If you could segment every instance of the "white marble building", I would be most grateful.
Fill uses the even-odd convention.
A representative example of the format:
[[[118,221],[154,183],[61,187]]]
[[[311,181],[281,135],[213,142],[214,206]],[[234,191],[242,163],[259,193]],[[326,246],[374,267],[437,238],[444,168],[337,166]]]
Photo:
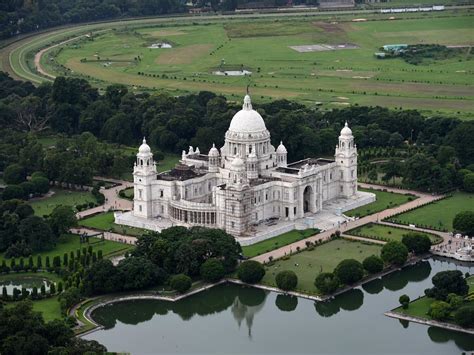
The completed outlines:
[[[235,114],[226,133],[224,146],[219,150],[213,146],[207,154],[202,154],[198,148],[189,147],[189,152],[183,151],[180,163],[170,171],[158,173],[150,148],[144,139],[139,149],[134,167],[134,206],[132,212],[116,213],[116,223],[157,230],[174,225],[220,228],[239,238],[255,238],[259,233],[263,235],[259,240],[274,236],[267,232],[272,229],[281,232],[297,228],[297,221],[303,222],[322,211],[325,204],[336,201],[339,212],[371,202],[375,199],[373,194],[357,192],[357,150],[351,130],[347,124],[342,128],[336,148],[334,159],[310,158],[291,163],[287,163],[287,150],[281,141],[276,149],[271,145],[270,135],[260,114],[252,108],[250,96],[245,95],[243,109]]]

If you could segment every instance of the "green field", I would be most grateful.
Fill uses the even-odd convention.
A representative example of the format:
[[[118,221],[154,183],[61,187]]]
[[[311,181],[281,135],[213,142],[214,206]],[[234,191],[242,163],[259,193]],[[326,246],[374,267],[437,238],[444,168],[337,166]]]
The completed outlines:
[[[401,241],[403,236],[413,231],[408,229],[404,229],[381,224],[370,223],[345,232],[345,234],[351,235],[382,240],[395,241]],[[420,232],[415,232],[415,233],[428,236],[431,240],[432,244],[440,243],[443,239],[435,234]]]
[[[298,278],[297,290],[307,293],[319,293],[314,285],[314,281],[317,275],[322,272],[332,272],[339,262],[345,259],[352,258],[361,261],[368,256],[373,255],[380,255],[381,245],[364,243],[360,242],[343,239],[337,239],[316,247],[312,250],[306,250],[293,255],[287,260],[280,259],[272,263],[271,266],[266,266],[266,273],[261,283],[268,285],[276,286],[275,277],[278,272],[285,270],[292,270],[297,274]]]
[[[90,192],[82,191],[76,191],[66,190],[54,188],[55,189],[50,189],[55,193],[50,197],[43,198],[31,201],[30,204],[34,210],[36,215],[40,216],[49,215],[55,207],[60,205],[67,206],[74,206],[86,203],[92,202],[96,203],[96,199]]]
[[[74,75],[86,78],[102,88],[109,83],[123,83],[135,90],[166,90],[178,94],[206,90],[218,92],[232,99],[240,98],[248,83],[256,101],[266,101],[276,98],[287,98],[310,104],[321,102],[324,108],[343,107],[352,104],[412,108],[433,112],[449,113],[469,119],[473,107],[472,70],[474,66],[468,51],[456,58],[418,66],[408,64],[401,59],[379,60],[373,56],[383,44],[398,43],[434,43],[448,45],[471,45],[474,39],[472,15],[466,10],[439,13],[409,14],[396,14],[396,20],[388,20],[394,14],[346,14],[336,15],[314,14],[304,17],[293,15],[263,17],[257,21],[243,17],[236,19],[226,18],[205,20],[163,19],[138,20],[122,23],[87,25],[39,36],[34,42],[18,43],[9,57],[15,73],[35,81],[46,80],[35,72],[31,53],[67,38],[92,33],[92,38],[81,37],[45,52],[40,62],[44,70],[55,75]],[[301,53],[289,46],[321,44],[337,45],[342,43],[355,44],[359,48]],[[223,70],[244,69],[252,72],[251,78],[240,76],[218,76],[213,73],[222,66]],[[150,44],[168,42],[174,47],[169,49],[149,49]],[[354,17],[362,17],[369,21],[353,22]]]
[[[344,212],[345,215],[349,216],[362,217],[382,211],[388,208],[396,207],[407,202],[416,198],[416,196],[399,194],[390,192],[385,192],[380,190],[370,189],[364,189],[360,188],[359,191],[370,192],[376,194],[376,201],[372,203],[365,205],[355,209]]]
[[[462,211],[474,211],[474,194],[472,194],[461,192],[456,192],[453,196],[413,210],[394,217],[397,221],[406,224],[423,225],[435,229],[442,229],[452,230],[452,223],[456,214]]]
[[[121,234],[133,236],[140,236],[147,233],[148,231],[143,229],[131,227],[120,225],[114,223],[114,212],[107,212],[99,214],[83,219],[78,222],[80,226],[82,226],[105,231],[109,231]]]
[[[90,245],[92,246],[94,251],[102,250],[104,257],[120,252],[124,252],[132,247],[122,243],[94,238],[90,238],[90,243],[80,243],[80,238],[76,235],[65,235],[60,238],[54,250],[38,253],[33,254],[33,259],[35,266],[38,254],[42,255],[42,260],[43,268],[45,265],[45,258],[49,256],[51,264],[55,256],[60,256],[62,261],[64,253],[76,252],[77,249],[81,249]],[[10,264],[10,259],[4,257],[4,253],[0,253],[0,264],[4,259],[9,267]],[[28,256],[24,260],[26,266],[28,263]],[[20,258],[16,258],[16,263],[18,264]]]
[[[246,257],[251,258],[256,256],[270,251],[292,243],[309,237],[318,233],[319,231],[316,229],[309,229],[305,230],[294,230],[260,242],[247,246],[243,246],[242,249],[243,253]]]

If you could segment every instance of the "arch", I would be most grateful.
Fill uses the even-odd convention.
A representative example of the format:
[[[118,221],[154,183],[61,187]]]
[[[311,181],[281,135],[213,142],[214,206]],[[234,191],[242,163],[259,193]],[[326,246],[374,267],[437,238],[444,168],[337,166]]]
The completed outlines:
[[[303,212],[305,213],[310,212],[314,212],[314,202],[315,200],[313,188],[309,185],[305,187],[303,194]]]

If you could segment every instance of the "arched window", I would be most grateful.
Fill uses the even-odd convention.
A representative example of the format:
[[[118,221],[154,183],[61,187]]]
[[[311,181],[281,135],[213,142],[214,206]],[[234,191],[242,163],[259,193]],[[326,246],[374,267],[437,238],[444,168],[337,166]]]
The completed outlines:
[[[343,141],[341,145],[342,147],[343,149],[345,145],[345,144]]]
[[[237,155],[237,148],[235,145],[234,150],[234,155]]]

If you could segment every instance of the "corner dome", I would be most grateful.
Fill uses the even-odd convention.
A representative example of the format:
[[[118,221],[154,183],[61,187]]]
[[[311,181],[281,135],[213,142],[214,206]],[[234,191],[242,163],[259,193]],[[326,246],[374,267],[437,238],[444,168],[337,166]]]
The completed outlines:
[[[212,147],[209,151],[208,156],[219,156],[219,152],[217,148],[216,149],[215,145],[214,143]]]
[[[142,144],[139,148],[139,153],[142,154],[149,154],[151,153],[151,149],[147,143],[145,138],[143,138]]]
[[[228,130],[237,133],[255,133],[259,132],[266,131],[266,127],[263,119],[259,113],[252,108],[251,100],[249,95],[245,95],[244,102],[242,109],[234,115],[231,122]]]
[[[341,130],[340,135],[343,136],[352,136],[352,131],[349,127],[347,122],[346,120],[344,128]]]
[[[276,153],[285,154],[287,153],[287,149],[286,148],[283,144],[281,140],[280,142],[280,144],[277,148]]]

